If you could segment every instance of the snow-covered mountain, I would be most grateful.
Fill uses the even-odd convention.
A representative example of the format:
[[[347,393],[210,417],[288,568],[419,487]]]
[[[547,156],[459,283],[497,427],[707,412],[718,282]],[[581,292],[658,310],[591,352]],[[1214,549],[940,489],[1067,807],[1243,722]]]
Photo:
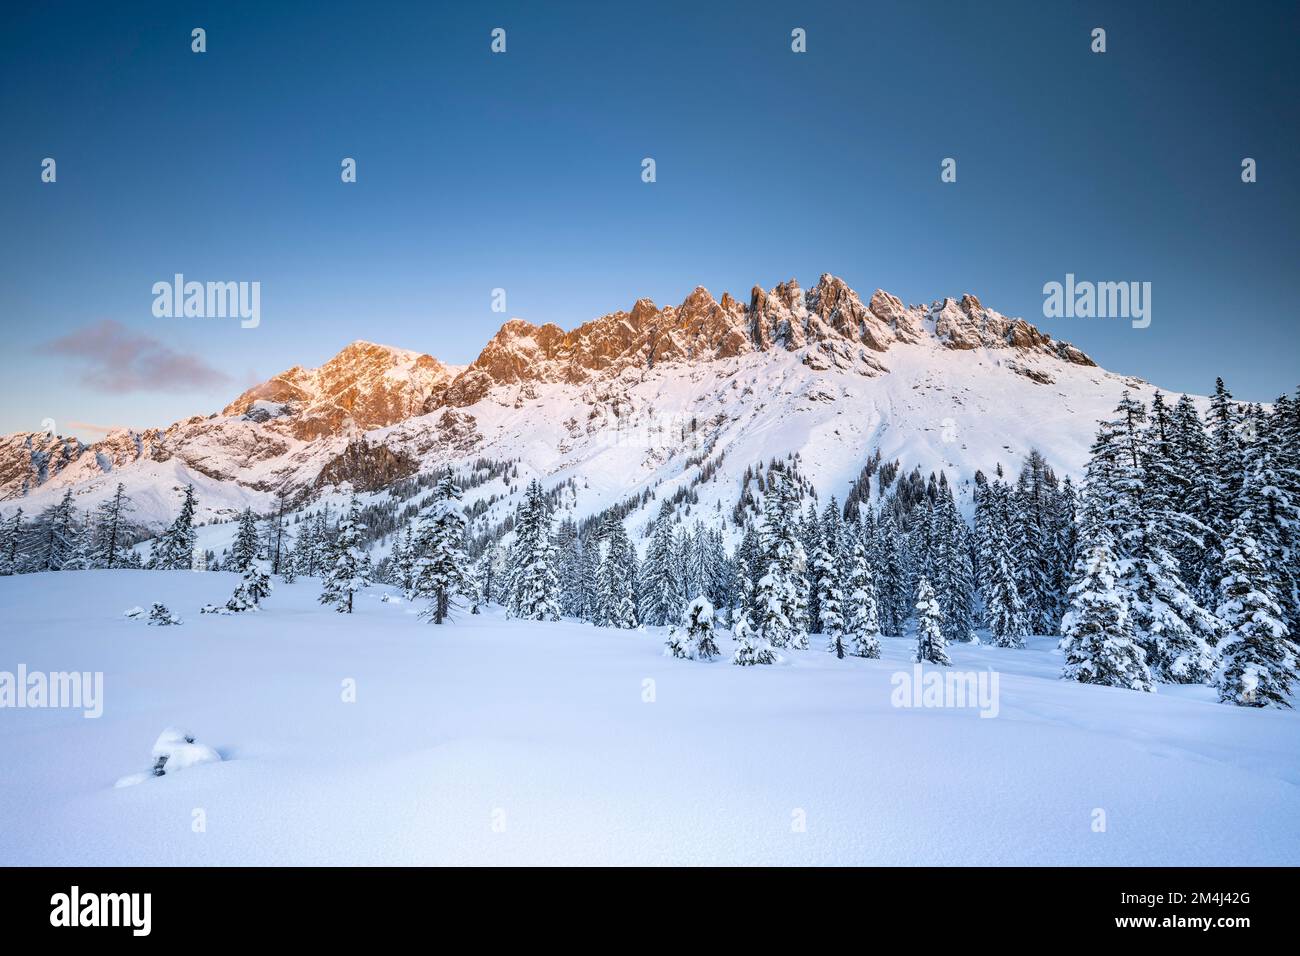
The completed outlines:
[[[908,468],[945,469],[960,490],[977,469],[1015,468],[1034,446],[1061,472],[1079,474],[1098,419],[1108,416],[1125,389],[1150,396],[1146,382],[1104,371],[1076,348],[984,306],[972,295],[912,307],[879,289],[865,302],[839,278],[825,275],[807,292],[792,280],[767,291],[755,286],[747,303],[697,287],[679,306],[658,307],[648,299],[570,330],[513,319],[506,322],[469,367],[448,366],[428,354],[356,341],[318,369],[292,368],[245,392],[219,413],[186,419],[163,429],[116,432],[93,444],[28,431],[0,437],[0,511],[38,511],[72,487],[78,508],[94,507],[121,481],[135,501],[137,521],[157,528],[174,515],[177,484],[195,483],[202,520],[228,516],[246,505],[268,511],[278,493],[300,504],[337,491],[372,492],[424,470],[448,465],[467,470],[481,459],[516,462],[519,479],[540,476],[548,487],[573,479],[564,506],[579,518],[652,490],[657,498],[690,488],[696,516],[727,515],[738,499],[745,470],[757,462],[798,454],[800,471],[825,496],[843,494],[874,450]],[[465,496],[483,499],[488,522],[511,513],[518,481]]]

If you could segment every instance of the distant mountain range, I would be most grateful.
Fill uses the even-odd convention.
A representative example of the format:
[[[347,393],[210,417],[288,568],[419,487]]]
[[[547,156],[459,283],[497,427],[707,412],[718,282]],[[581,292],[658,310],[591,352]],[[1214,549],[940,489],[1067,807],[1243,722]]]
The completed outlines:
[[[136,521],[157,529],[175,513],[177,485],[195,483],[202,521],[230,516],[247,505],[265,513],[280,494],[299,506],[334,491],[375,491],[428,469],[449,466],[468,471],[481,459],[513,463],[518,478],[540,477],[549,486],[571,479],[573,515],[580,517],[653,490],[656,498],[689,487],[695,513],[707,520],[731,512],[747,465],[791,455],[822,497],[842,496],[873,451],[926,471],[944,469],[962,494],[976,469],[1015,468],[1035,446],[1062,473],[1079,474],[1099,418],[1107,417],[1126,388],[1148,399],[1152,385],[1100,369],[1086,354],[1021,320],[987,309],[972,294],[911,307],[879,289],[865,302],[840,279],[827,274],[805,292],[792,280],[767,291],[755,286],[747,303],[697,287],[679,306],[660,307],[646,299],[572,329],[511,319],[502,326],[470,366],[451,366],[427,354],[357,340],[317,369],[296,366],[243,393],[218,413],[187,418],[163,429],[119,430],[92,444],[35,431],[0,437],[0,512],[39,511],[72,487],[78,508],[92,508],[122,482],[136,503]],[[513,508],[514,485],[494,488],[489,519],[500,519]]]

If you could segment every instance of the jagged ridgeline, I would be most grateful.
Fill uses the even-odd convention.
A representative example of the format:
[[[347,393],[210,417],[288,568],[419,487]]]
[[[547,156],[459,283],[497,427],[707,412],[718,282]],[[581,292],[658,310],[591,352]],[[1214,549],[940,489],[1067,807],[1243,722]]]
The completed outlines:
[[[284,496],[296,507],[341,488],[368,493],[443,467],[465,468],[475,460],[519,461],[525,477],[572,477],[580,490],[577,518],[589,517],[654,485],[719,482],[728,497],[751,462],[801,452],[816,486],[842,491],[873,447],[892,457],[968,477],[990,457],[982,452],[1007,446],[1012,461],[1028,452],[1027,427],[1013,418],[988,416],[1008,396],[1020,408],[1055,409],[1063,396],[1083,420],[1112,406],[1128,380],[1100,371],[1077,349],[983,306],[973,295],[910,307],[879,289],[865,303],[842,280],[826,275],[805,292],[794,280],[751,292],[747,302],[697,288],[678,306],[659,307],[647,300],[568,330],[511,319],[468,366],[449,365],[426,353],[356,341],[318,368],[295,366],[244,392],[220,411],[188,418],[162,429],[120,429],[91,444],[47,430],[0,437],[0,515],[22,503],[28,514],[55,503],[70,486],[85,510],[111,496],[119,482],[136,504],[132,520],[144,530],[161,530],[171,519],[170,488],[195,485],[201,521],[232,518],[247,507],[266,514]],[[1046,456],[1063,470],[1081,466],[1088,436],[1069,427]],[[976,424],[989,433],[974,442]]]

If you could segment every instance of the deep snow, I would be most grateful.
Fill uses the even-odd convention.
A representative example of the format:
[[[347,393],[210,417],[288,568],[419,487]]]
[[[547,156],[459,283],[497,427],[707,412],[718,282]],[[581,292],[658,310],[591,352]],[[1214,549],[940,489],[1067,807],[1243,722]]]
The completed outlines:
[[[96,721],[75,710],[0,709],[0,864],[508,864],[512,863],[1061,864],[1300,864],[1300,714],[1221,706],[1208,688],[1163,687],[1154,695],[1059,682],[1061,659],[1052,639],[1031,639],[1028,650],[952,646],[954,669],[1000,672],[1000,713],[985,720],[973,709],[902,709],[891,706],[891,674],[911,670],[912,642],[885,638],[883,661],[839,660],[820,649],[786,652],[781,666],[730,666],[730,639],[712,664],[663,657],[663,631],[612,631],[578,623],[506,622],[497,607],[440,628],[417,619],[414,605],[382,601],[389,588],[370,588],[349,617],[318,606],[316,580],[280,583],[258,615],[200,616],[201,604],[224,601],[238,581],[225,573],[91,571],[0,578],[0,671],[104,671],[104,714]],[[223,758],[115,790],[115,780],[149,767],[152,742],[170,726],[184,727]],[[160,629],[122,618],[123,609],[157,600],[186,621]],[[343,702],[346,680],[355,681],[356,703]],[[1095,809],[1105,811],[1106,832],[1094,832]]]

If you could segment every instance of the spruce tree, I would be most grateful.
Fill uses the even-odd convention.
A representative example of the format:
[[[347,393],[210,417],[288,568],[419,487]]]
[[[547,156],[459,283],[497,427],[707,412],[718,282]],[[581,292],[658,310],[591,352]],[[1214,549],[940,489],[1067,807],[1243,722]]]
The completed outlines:
[[[323,570],[322,590],[319,599],[320,604],[332,605],[340,613],[353,613],[353,595],[370,584],[370,561],[362,546],[363,536],[366,526],[361,520],[359,503],[354,496],[350,502],[347,513],[340,519],[330,550],[328,565]]]
[[[1084,548],[1077,561],[1076,579],[1069,591],[1069,608],[1063,619],[1061,645],[1065,658],[1061,679],[1145,691],[1152,691],[1152,681],[1143,649],[1134,639],[1125,596],[1116,586],[1117,568],[1109,531],[1103,525],[1098,514],[1094,518],[1082,543]]]
[[[1062,619],[1069,605],[1069,591],[1078,555],[1078,496],[1071,478],[1067,475],[1063,480],[1060,493],[1057,498],[1052,521],[1052,586],[1056,601],[1053,617],[1054,623],[1049,633],[1059,633]]]
[[[670,629],[665,644],[665,655],[674,657],[693,660],[711,660],[719,655],[720,651],[714,637],[715,616],[713,605],[702,595],[692,600],[684,612],[682,624]]]
[[[818,601],[822,632],[826,638],[828,649],[841,659],[845,656],[846,634],[843,594],[839,578],[840,562],[838,555],[833,555],[831,550],[837,543],[831,530],[823,526],[823,532],[813,564],[815,579],[818,583]]]
[[[23,510],[20,506],[0,527],[0,577],[19,573],[23,570],[21,558],[22,554],[23,529],[22,522]]]
[[[635,551],[627,535],[622,520],[611,511],[603,521],[601,537],[601,560],[599,565],[594,623],[599,626],[622,628],[633,628],[637,626],[636,604],[636,558]]]
[[[284,560],[289,544],[286,540],[284,515],[285,507],[285,495],[283,491],[277,493],[277,509],[267,516],[262,553],[266,555],[270,563],[271,574],[281,574]]]
[[[881,628],[884,633],[893,636],[901,636],[909,613],[908,607],[909,593],[909,573],[902,532],[893,516],[888,514],[882,514],[877,526],[878,532],[877,550],[879,555],[877,583]]]
[[[757,584],[758,625],[765,638],[775,647],[807,648],[807,602],[808,584],[805,575],[806,558],[802,544],[798,538],[794,517],[797,513],[797,494],[783,471],[773,471],[764,505],[764,574]]]
[[[225,608],[233,612],[258,611],[261,601],[269,595],[273,587],[268,571],[261,561],[255,558],[247,563],[241,574],[241,581]]]
[[[745,613],[737,616],[732,628],[732,633],[736,646],[732,659],[732,663],[739,666],[768,665],[780,662],[781,658],[773,648],[771,644],[752,628]]]
[[[77,541],[75,508],[72,502],[72,490],[68,488],[60,502],[44,509],[29,527],[23,549],[28,555],[27,566],[30,571],[59,571],[74,554]]]
[[[1001,647],[1023,648],[1026,629],[1023,603],[1019,594],[1010,542],[1010,494],[1002,480],[994,480],[981,494],[979,504],[985,511],[981,521],[982,549],[980,554],[981,580],[986,621],[994,644]]]
[[[1216,679],[1221,701],[1244,706],[1267,707],[1290,707],[1291,683],[1300,677],[1297,671],[1300,650],[1292,640],[1281,618],[1281,609],[1263,557],[1257,544],[1248,532],[1248,518],[1244,516],[1236,520],[1225,542],[1218,614],[1224,623],[1226,633],[1219,646],[1222,665]]]
[[[456,598],[470,595],[473,587],[468,574],[468,559],[464,550],[466,520],[460,504],[461,492],[449,472],[439,479],[432,503],[422,516],[414,544],[412,585],[407,595],[412,599],[425,598],[431,603],[420,615],[436,624],[442,624],[448,619]]]
[[[1163,402],[1156,403],[1152,413],[1125,393],[1117,409],[1117,418],[1111,423],[1114,454],[1106,466],[1107,488],[1119,550],[1120,589],[1125,590],[1135,637],[1145,650],[1148,666],[1157,679],[1181,683],[1196,683],[1208,678],[1214,661],[1209,643],[1219,627],[1213,616],[1197,604],[1187,588],[1169,547],[1176,536],[1189,532],[1186,520],[1172,508],[1171,492],[1177,481],[1169,447],[1170,424]]]
[[[666,499],[661,505],[646,552],[640,576],[641,619],[645,624],[657,626],[675,623],[685,600],[684,589],[678,580],[673,556],[674,546],[672,519],[672,508]]]
[[[880,630],[874,579],[866,555],[864,544],[859,537],[853,541],[847,581],[848,597],[845,620],[845,630],[849,637],[849,652],[855,656],[874,659],[881,657]]]
[[[1221,551],[1221,542],[1213,526],[1216,520],[1215,483],[1210,440],[1195,404],[1189,396],[1182,395],[1170,415],[1171,438],[1169,456],[1174,464],[1178,481],[1171,490],[1171,504],[1185,519],[1189,532],[1171,543],[1171,550],[1184,580],[1200,605],[1209,607],[1214,602],[1217,585],[1211,564]]]
[[[925,577],[919,579],[916,605],[917,621],[917,647],[915,660],[919,663],[924,662],[947,666],[951,663],[946,652],[947,643],[942,632],[942,614],[932,587]]]
[[[1051,571],[1051,514],[1056,494],[1056,478],[1040,452],[1033,448],[1028,455],[1008,504],[1009,514],[1008,543],[1015,560],[1013,565],[1018,593],[1024,605],[1024,626],[1028,633],[1046,634],[1055,632],[1057,599],[1052,586]]]
[[[239,524],[234,542],[232,546],[229,559],[224,566],[226,570],[242,573],[249,564],[257,560],[260,555],[260,541],[257,526],[257,519],[250,507],[246,507],[239,517]]]
[[[558,620],[560,616],[558,603],[559,587],[556,571],[556,557],[552,540],[550,508],[540,483],[535,478],[529,485],[517,513],[514,530],[515,538],[508,560],[507,610],[510,616],[532,620]]]
[[[193,483],[183,487],[181,506],[177,517],[155,544],[152,553],[149,566],[161,570],[190,570],[197,537],[193,524],[196,507]]]
[[[70,554],[65,560],[61,569],[65,571],[84,570],[94,569],[94,527],[89,524],[78,524],[74,523],[71,530]]]
[[[747,617],[750,629],[756,628],[759,617],[758,611],[757,582],[765,572],[762,567],[762,543],[758,532],[751,526],[747,526],[735,554],[733,563],[735,578],[736,604],[741,616]]]
[[[939,498],[932,513],[932,522],[934,526],[934,565],[932,582],[943,613],[943,631],[953,641],[971,642],[974,638],[974,587],[969,532],[956,507],[955,501],[947,484],[943,481]]]
[[[820,519],[810,502],[805,516],[797,529],[798,537],[807,561],[807,597],[805,601],[808,630],[819,633],[824,631],[820,607],[821,579],[825,567],[821,559],[823,552],[824,541]]]
[[[584,578],[584,566],[583,543],[577,527],[570,518],[559,523],[555,536],[555,545],[557,556],[557,575],[560,589],[559,604],[562,615],[584,618],[588,610],[588,583]]]
[[[134,508],[132,499],[124,493],[124,485],[119,482],[112,497],[103,502],[97,510],[97,519],[95,523],[97,535],[96,566],[108,569],[119,568],[123,550],[126,548],[126,515]]]
[[[500,579],[499,569],[502,558],[500,547],[493,540],[485,549],[475,566],[475,587],[480,605],[498,602]]]

